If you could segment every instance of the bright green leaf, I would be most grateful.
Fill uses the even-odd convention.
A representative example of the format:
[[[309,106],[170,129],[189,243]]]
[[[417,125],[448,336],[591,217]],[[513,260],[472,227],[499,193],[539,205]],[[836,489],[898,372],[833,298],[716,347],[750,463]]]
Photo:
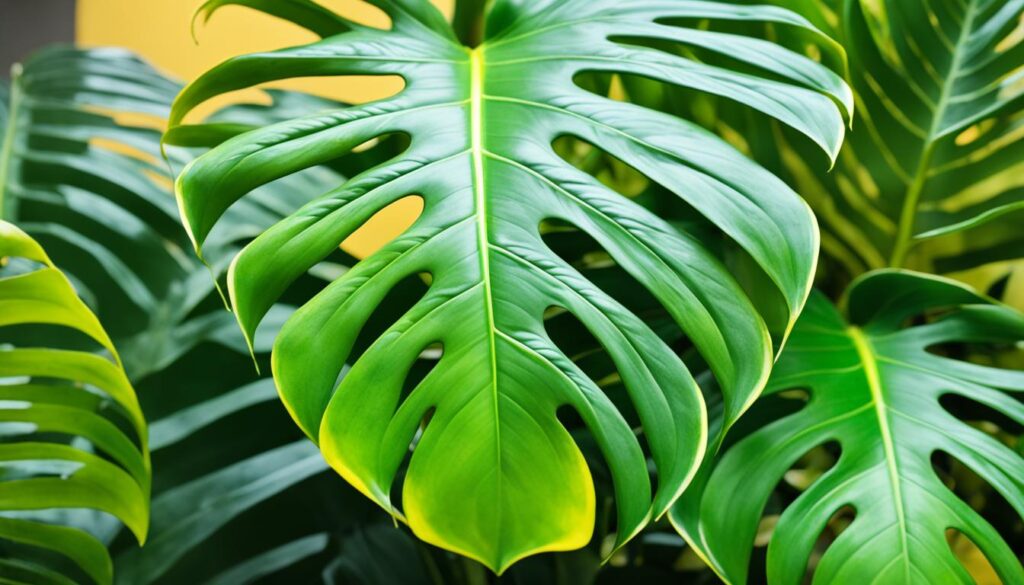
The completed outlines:
[[[33,522],[31,511],[86,508],[104,511],[122,520],[141,543],[145,540],[149,519],[150,462],[146,441],[146,426],[134,392],[122,368],[118,354],[102,327],[38,244],[14,225],[0,221],[0,257],[8,263],[7,274],[0,273],[0,324],[5,332],[0,351],[0,423],[4,427],[5,441],[0,447],[0,510],[30,512],[16,519],[0,519],[0,538],[56,552],[75,562],[92,580],[102,584],[111,583],[111,562],[103,544],[80,529]],[[24,346],[10,325],[24,327],[41,325],[56,326],[77,331],[92,339],[107,355],[76,350]],[[104,402],[112,402],[131,422],[127,430],[103,413]],[[76,437],[85,447],[50,442],[54,437]],[[27,560],[23,570],[41,571],[40,575],[50,575],[52,570]],[[24,383],[33,380],[47,381],[39,384]],[[15,262],[28,263],[15,269]]]
[[[974,583],[951,549],[946,530],[956,529],[980,549],[1005,583],[1024,583],[1024,571],[1014,551],[983,517],[951,490],[932,466],[935,453],[947,455],[975,472],[1024,517],[1024,458],[1000,440],[953,415],[939,400],[950,395],[987,407],[1019,424],[1024,423],[1024,405],[1017,394],[1024,391],[1024,372],[979,365],[947,354],[947,347],[961,343],[1012,346],[1024,340],[1024,315],[950,280],[904,271],[880,271],[861,278],[850,287],[842,315],[822,294],[812,296],[768,385],[768,394],[802,389],[810,394],[806,405],[751,432],[725,451],[692,499],[683,500],[672,516],[677,526],[728,583],[746,583],[752,547],[765,506],[776,485],[803,455],[822,445],[837,443],[840,454],[834,466],[814,481],[782,512],[768,545],[768,579],[773,584],[802,584],[816,540],[834,515],[851,505],[855,519],[825,550],[814,570],[814,583]]]
[[[419,538],[478,559],[499,573],[526,554],[580,548],[592,538],[595,502],[590,470],[555,413],[562,405],[575,409],[594,433],[616,481],[619,546],[670,507],[694,473],[707,443],[703,399],[688,369],[645,323],[548,249],[538,231],[542,220],[561,219],[585,231],[667,308],[713,370],[725,394],[727,425],[758,395],[786,329],[772,330],[735,275],[701,242],[563,161],[550,146],[556,138],[569,134],[603,149],[670,190],[721,230],[767,277],[769,314],[793,321],[808,294],[818,244],[815,224],[805,205],[782,183],[694,123],[591,93],[573,83],[584,72],[633,74],[735,100],[792,126],[834,156],[842,141],[850,93],[839,77],[811,59],[766,42],[669,24],[681,20],[743,21],[785,24],[820,36],[807,21],[783,9],[712,2],[666,1],[496,1],[489,10],[484,44],[471,50],[458,44],[451,27],[428,1],[374,0],[393,19],[390,31],[370,28],[322,13],[307,0],[214,2],[205,5],[205,17],[224,4],[242,4],[290,20],[325,37],[309,45],[232,58],[189,85],[176,100],[167,140],[194,144],[223,139],[240,129],[179,126],[192,108],[216,95],[280,79],[311,76],[400,75],[407,87],[392,98],[288,120],[233,137],[189,165],[177,180],[178,205],[200,252],[227,209],[259,187],[301,170],[338,159],[369,140],[394,133],[411,137],[408,150],[318,197],[259,236],[234,259],[228,278],[231,301],[247,337],[285,290],[384,206],[413,194],[425,200],[425,211],[410,230],[339,278],[289,318],[275,344],[272,367],[284,404],[341,475],[390,512],[405,517]],[[585,324],[610,353],[638,412],[659,475],[653,491],[640,443],[610,399],[551,342],[544,329],[544,312],[551,307],[565,308]],[[405,277],[429,272],[429,292],[367,350],[337,382],[362,326],[388,292]],[[761,72],[744,73],[642,46],[619,37],[706,47]],[[422,350],[437,342],[445,348],[438,366],[403,401],[402,382]],[[390,499],[396,474],[429,411],[403,483],[401,511]]]

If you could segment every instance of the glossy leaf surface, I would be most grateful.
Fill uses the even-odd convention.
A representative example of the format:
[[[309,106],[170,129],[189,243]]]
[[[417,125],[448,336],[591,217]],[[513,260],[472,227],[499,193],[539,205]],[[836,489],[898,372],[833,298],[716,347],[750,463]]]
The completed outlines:
[[[1024,315],[950,280],[909,272],[880,270],[856,281],[848,292],[842,315],[823,295],[812,296],[770,381],[766,392],[807,391],[810,399],[794,413],[766,423],[725,450],[698,497],[674,511],[674,521],[728,583],[746,583],[753,542],[768,498],[782,478],[805,454],[823,445],[836,444],[840,453],[837,463],[812,482],[781,514],[768,546],[769,583],[801,584],[818,536],[834,516],[850,506],[854,519],[825,550],[814,571],[814,583],[974,583],[973,579],[951,550],[946,530],[959,531],[982,551],[1004,583],[1024,583],[1024,571],[1015,553],[989,523],[949,488],[933,466],[933,457],[942,453],[970,469],[1004,498],[1017,513],[1024,515],[1024,461],[1019,453],[979,427],[953,416],[945,400],[955,396],[1020,424],[1024,421],[1024,408],[1018,394],[1024,390],[1024,373],[961,360],[952,348],[964,344],[1013,347],[1024,339]]]
[[[805,300],[816,256],[817,229],[805,205],[779,181],[691,122],[585,91],[574,80],[585,72],[635,74],[742,102],[790,125],[834,155],[841,143],[850,94],[842,81],[825,67],[765,41],[677,25],[694,19],[770,22],[815,33],[805,21],[784,10],[709,2],[498,1],[489,9],[483,45],[467,50],[429,1],[373,0],[392,19],[390,31],[360,26],[304,0],[275,4],[254,0],[213,1],[202,10],[206,17],[225,4],[244,5],[287,19],[324,37],[314,44],[233,58],[190,84],[176,101],[168,140],[216,135],[225,128],[178,126],[191,108],[218,94],[288,77],[398,74],[406,88],[392,98],[289,120],[237,136],[191,163],[177,181],[178,204],[197,249],[201,250],[225,211],[253,189],[308,167],[334,160],[376,137],[407,134],[409,149],[320,196],[261,235],[234,259],[228,279],[232,303],[247,337],[286,288],[384,206],[409,195],[422,197],[426,209],[411,229],[338,279],[294,313],[278,336],[273,355],[274,376],[286,407],[339,473],[386,509],[405,517],[420,538],[479,560],[499,572],[529,553],[580,548],[592,537],[594,491],[587,463],[555,414],[562,405],[574,409],[593,432],[616,480],[619,546],[671,505],[688,482],[706,446],[705,415],[701,394],[688,369],[645,323],[551,252],[540,238],[545,220],[565,221],[585,231],[669,310],[713,370],[726,396],[726,420],[731,422],[758,396],[774,352]],[[550,144],[566,134],[594,144],[669,189],[713,223],[763,271],[767,301],[754,303],[738,280],[702,243],[563,161]],[[611,401],[547,338],[544,313],[554,307],[573,313],[608,350],[629,392],[658,471],[657,490],[652,487],[640,442]],[[421,273],[430,274],[430,290],[380,336],[338,381],[365,321],[399,281]],[[713,48],[752,69],[755,74],[709,65],[641,45],[652,40]],[[443,345],[441,361],[407,397],[401,391],[409,368],[425,348]],[[415,437],[416,443],[402,487],[401,510],[390,500],[395,477]],[[781,326],[769,327],[764,311],[783,316]]]

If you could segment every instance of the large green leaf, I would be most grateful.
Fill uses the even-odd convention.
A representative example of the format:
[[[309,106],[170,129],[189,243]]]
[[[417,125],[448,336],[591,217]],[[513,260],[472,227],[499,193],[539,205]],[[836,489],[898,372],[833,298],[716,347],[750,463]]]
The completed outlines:
[[[765,392],[806,391],[810,398],[796,412],[770,421],[731,446],[719,459],[701,493],[673,513],[675,523],[728,583],[746,583],[752,546],[765,505],[776,486],[802,456],[820,446],[838,443],[839,458],[782,512],[768,546],[768,575],[770,583],[802,583],[816,540],[834,515],[851,506],[855,518],[817,560],[814,583],[974,583],[951,549],[946,530],[954,529],[976,544],[1005,583],[1024,583],[1024,571],[1017,556],[990,523],[948,487],[933,466],[933,456],[941,453],[966,466],[995,489],[1018,513],[1024,516],[1024,461],[1019,453],[984,430],[954,416],[942,399],[957,396],[1018,424],[1024,423],[1024,406],[1017,393],[1024,391],[1024,372],[976,364],[957,357],[955,346],[1012,346],[1024,340],[1024,315],[950,280],[904,271],[879,271],[857,280],[849,289],[842,314],[822,295],[811,296]]]
[[[233,307],[247,337],[286,288],[381,208],[407,195],[422,197],[426,210],[411,229],[328,286],[291,317],[276,340],[272,365],[281,397],[295,419],[343,477],[410,526],[420,538],[479,560],[499,572],[529,553],[580,548],[591,538],[594,521],[594,492],[588,465],[555,414],[567,405],[586,421],[610,466],[617,488],[618,546],[667,509],[689,481],[706,447],[706,416],[700,391],[684,364],[644,322],[550,251],[541,239],[541,222],[554,219],[573,224],[588,234],[669,310],[712,368],[725,395],[727,425],[742,413],[762,388],[777,346],[806,299],[816,257],[817,229],[804,203],[779,181],[698,126],[677,118],[587,92],[574,82],[583,73],[638,75],[739,101],[799,130],[833,156],[842,141],[849,89],[825,66],[765,41],[685,26],[695,20],[770,22],[817,35],[808,22],[785,10],[710,2],[668,1],[497,1],[489,8],[482,46],[462,47],[439,12],[426,0],[372,0],[393,19],[390,31],[360,26],[307,1],[211,0],[202,8],[206,18],[225,4],[248,6],[294,22],[324,38],[314,44],[233,58],[195,81],[177,98],[167,139],[195,144],[203,135],[222,136],[226,128],[178,126],[193,107],[219,94],[279,79],[311,76],[400,75],[407,87],[392,98],[289,120],[237,136],[190,164],[177,181],[178,204],[197,249],[201,251],[225,211],[260,185],[345,155],[365,142],[388,134],[406,134],[410,148],[319,197],[261,235],[234,259],[228,281]],[[550,143],[568,134],[593,144],[677,194],[750,258],[758,285],[746,289],[707,246],[564,161]],[[652,489],[640,441],[607,396],[546,336],[543,314],[554,306],[577,317],[610,353],[642,422],[643,436],[657,466],[657,490]],[[339,383],[339,376],[366,321],[394,286],[419,272],[431,275],[429,291],[362,354]],[[712,66],[642,45],[657,41],[709,48],[750,70]],[[443,358],[407,397],[402,390],[408,371],[425,347],[443,344]],[[416,443],[402,487],[402,510],[391,501],[395,477],[415,437]]]
[[[141,544],[145,539],[149,522],[150,465],[145,420],[113,344],[96,318],[76,294],[72,286],[37,243],[14,225],[0,220],[0,257],[6,266],[0,273],[0,420],[0,511],[0,539],[23,546],[40,548],[62,555],[96,583],[111,583],[111,561],[101,540],[77,526],[60,526],[54,512],[64,509],[95,509],[116,517],[125,523]],[[60,327],[60,335],[44,337],[62,341],[78,335],[97,345],[94,352],[59,346],[41,347],[32,342],[31,327]],[[43,578],[71,582],[46,566],[45,556],[15,552],[18,566],[30,583]]]

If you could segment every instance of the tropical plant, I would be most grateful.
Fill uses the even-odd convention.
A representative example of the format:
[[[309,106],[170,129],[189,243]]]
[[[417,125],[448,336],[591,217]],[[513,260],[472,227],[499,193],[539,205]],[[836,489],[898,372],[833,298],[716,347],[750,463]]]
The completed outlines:
[[[235,57],[183,88],[124,50],[51,48],[28,60],[0,90],[0,215],[25,231],[0,222],[0,284],[2,445],[15,459],[0,465],[0,582],[442,584],[748,582],[1024,583],[1022,342],[1020,281],[1024,0],[768,0],[774,7],[740,1],[458,0],[450,25],[427,0],[370,0],[392,20],[387,30],[358,24],[312,0],[206,0],[196,16],[207,20],[227,5],[248,7],[298,25],[321,37],[310,45]],[[291,77],[398,75],[405,89],[378,101],[355,105],[272,89],[267,103],[235,105],[195,123],[191,111],[212,97]],[[361,261],[338,249],[385,207],[409,196],[423,200],[423,212],[406,232]],[[8,371],[4,359],[36,351],[102,365],[113,378],[95,381],[59,374],[58,360]],[[123,497],[80,488],[101,474]]]
[[[233,317],[224,311],[209,269],[181,249],[188,237],[177,222],[167,167],[160,162],[159,129],[178,87],[131,54],[111,49],[80,51],[57,47],[32,56],[13,81],[18,100],[14,125],[4,125],[10,143],[3,156],[9,170],[4,182],[9,212],[55,251],[54,257],[109,328],[148,417],[154,471],[150,537],[144,549],[103,517],[80,515],[74,520],[111,548],[117,583],[246,582],[268,575],[289,582],[326,581],[367,584],[406,583],[473,583],[483,573],[417,543],[337,478],[280,407],[271,379],[258,376]],[[229,215],[219,245],[208,247],[210,257],[229,259],[232,246],[254,236],[326,185],[337,183],[347,166],[388,159],[401,144],[385,139],[330,169],[314,168],[262,190]],[[209,146],[242,131],[307,112],[340,107],[337,103],[301,94],[271,90],[272,105],[237,105],[211,115],[221,132],[193,137],[192,146]],[[294,294],[301,300],[353,262],[337,251]],[[290,310],[281,304],[253,345],[258,363],[269,372],[267,354],[276,326]],[[552,567],[529,567],[530,575],[543,575],[579,565],[596,572],[598,558],[587,556],[580,561],[559,558]],[[388,300],[398,305],[408,305],[422,290],[409,282],[404,293]],[[167,148],[172,168],[180,168],[194,153]],[[17,559],[25,553],[15,542],[0,541]],[[222,273],[226,263],[214,260],[214,273]],[[399,555],[403,563],[386,562],[388,555]],[[1,575],[24,580],[24,572]],[[423,561],[409,563],[410,553]]]
[[[106,513],[123,521],[140,544],[145,541],[149,522],[150,463],[145,422],[136,395],[126,376],[116,349],[97,319],[36,241],[12,224],[0,220],[0,258],[5,263],[0,274],[0,399],[0,432],[4,440],[0,448],[0,536],[11,545],[0,553],[0,573],[11,583],[69,583],[80,575],[102,584],[112,583],[112,562],[102,542],[89,529],[92,519],[87,510]],[[99,354],[88,346],[95,345],[106,354]]]
[[[186,296],[185,290],[169,290],[197,265],[176,243],[182,239],[175,222],[176,208],[166,195],[169,173],[159,157],[159,124],[179,86],[164,78],[128,52],[112,49],[85,51],[56,47],[42,51],[15,70],[9,89],[2,90],[9,104],[0,177],[0,193],[5,217],[39,240],[68,272],[83,297],[92,305],[115,340],[131,337],[144,330],[165,329],[178,315],[168,307],[177,301],[164,299]],[[123,351],[128,373],[135,379],[151,368],[160,369],[161,361],[136,349]],[[194,304],[212,287],[207,276],[190,289]],[[113,116],[134,115],[137,123],[118,123]]]
[[[790,180],[812,205],[824,227],[823,247],[850,276],[889,265],[957,273],[985,264],[1003,264],[1003,277],[1024,248],[1014,225],[1020,221],[1023,158],[1020,147],[1024,89],[1021,83],[1021,3],[1016,1],[920,2],[817,0],[802,5],[803,14],[841,41],[849,56],[852,88],[856,97],[858,118],[832,173],[824,175],[808,164],[814,154],[803,144],[786,138],[762,143],[779,154],[771,168]]]
[[[618,511],[616,549],[671,506],[700,463],[706,442],[704,400],[688,369],[645,323],[555,255],[542,241],[542,222],[559,219],[585,231],[669,310],[715,373],[725,398],[727,426],[739,416],[760,391],[774,352],[807,296],[817,239],[813,217],[791,191],[716,138],[685,121],[590,93],[573,82],[585,71],[634,73],[742,101],[800,130],[833,155],[842,140],[848,93],[840,77],[811,60],[758,39],[717,35],[684,25],[687,18],[769,21],[814,32],[808,23],[788,11],[716,3],[495,2],[488,11],[483,44],[470,49],[457,42],[450,26],[429,2],[375,0],[392,20],[391,30],[369,29],[303,0],[272,7],[260,1],[213,1],[201,9],[207,18],[225,4],[242,4],[291,21],[324,37],[312,45],[234,58],[191,83],[174,102],[169,142],[190,109],[218,94],[278,79],[314,75],[400,74],[407,86],[393,98],[274,124],[233,138],[189,164],[177,181],[177,195],[187,227],[199,253],[225,210],[260,185],[344,155],[369,140],[396,133],[409,135],[409,149],[313,200],[254,240],[232,262],[228,285],[233,307],[247,337],[286,288],[383,206],[410,195],[422,197],[425,211],[410,230],[336,280],[292,315],[276,339],[272,361],[278,390],[291,415],[343,477],[410,527],[419,538],[479,560],[499,573],[525,555],[580,548],[592,538],[595,489],[586,463],[555,414],[566,405],[587,422],[614,476]],[[565,162],[550,145],[565,134],[590,142],[661,183],[721,230],[765,277],[747,290],[704,245]],[[639,417],[659,476],[653,491],[641,445],[613,403],[547,336],[543,316],[554,307],[577,317],[612,356]],[[372,344],[337,382],[361,328],[383,297],[403,279],[422,273],[431,279],[426,294]],[[711,47],[761,74],[708,66],[642,45],[648,39]],[[427,376],[405,397],[402,384],[421,351],[437,343],[444,354]],[[391,501],[396,475],[414,439],[416,443],[401,490],[401,509]]]

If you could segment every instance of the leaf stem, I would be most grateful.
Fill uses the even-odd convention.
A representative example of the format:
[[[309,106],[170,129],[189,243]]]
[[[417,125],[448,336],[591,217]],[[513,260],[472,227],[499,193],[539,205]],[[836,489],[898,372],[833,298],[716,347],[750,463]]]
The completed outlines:
[[[488,583],[487,574],[483,566],[479,563],[471,559],[463,557],[463,565],[465,572],[466,581],[467,585],[487,585]]]
[[[915,173],[914,180],[909,189],[904,200],[898,225],[898,233],[889,263],[889,267],[899,268],[903,267],[907,256],[913,244],[913,238],[918,204],[928,177],[928,173],[934,154],[934,143],[930,143],[922,155]]]
[[[455,4],[455,10],[452,25],[460,41],[467,47],[474,48],[482,42],[484,31],[484,16],[487,0],[458,0]]]

